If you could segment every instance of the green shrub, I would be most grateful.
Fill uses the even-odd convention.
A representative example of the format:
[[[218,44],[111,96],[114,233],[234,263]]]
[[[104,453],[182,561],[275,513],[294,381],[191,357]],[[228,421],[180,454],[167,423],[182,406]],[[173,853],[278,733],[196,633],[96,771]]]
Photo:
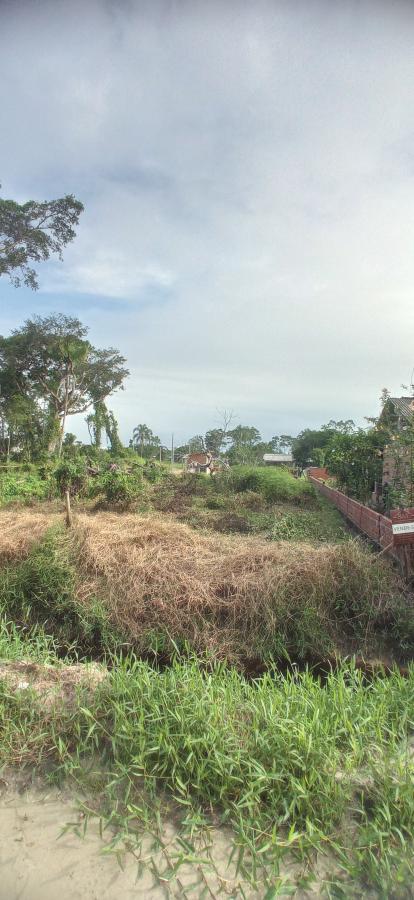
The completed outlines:
[[[219,510],[227,508],[228,502],[227,497],[219,494],[215,494],[210,497],[206,500],[206,507],[211,510]]]
[[[297,478],[288,470],[284,468],[235,466],[231,469],[230,478],[233,490],[240,492],[252,492],[259,493],[269,503],[283,502],[304,503],[311,503],[316,496],[313,486],[304,478]]]
[[[86,467],[86,460],[82,457],[72,460],[64,460],[59,463],[54,472],[55,477],[59,493],[62,495],[67,491],[73,496],[80,494],[87,487],[88,479]]]
[[[142,480],[126,473],[118,471],[108,471],[102,478],[100,483],[103,489],[106,501],[110,504],[128,505],[139,497],[142,492]]]
[[[160,481],[165,475],[165,469],[158,464],[153,462],[147,461],[143,469],[143,475],[146,480],[151,483],[154,484]]]
[[[8,472],[0,475],[0,505],[4,505],[11,502],[20,502],[27,503],[36,500],[43,500],[47,498],[54,489],[49,480],[44,480],[38,475],[31,471],[26,473],[20,472]]]

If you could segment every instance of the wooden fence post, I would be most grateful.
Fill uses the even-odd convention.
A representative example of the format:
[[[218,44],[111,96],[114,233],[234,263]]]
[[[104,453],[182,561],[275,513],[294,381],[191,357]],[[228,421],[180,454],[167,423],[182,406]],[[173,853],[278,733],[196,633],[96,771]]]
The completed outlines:
[[[70,498],[70,494],[69,490],[66,490],[65,493],[66,520],[66,527],[71,528],[73,523],[71,507]]]

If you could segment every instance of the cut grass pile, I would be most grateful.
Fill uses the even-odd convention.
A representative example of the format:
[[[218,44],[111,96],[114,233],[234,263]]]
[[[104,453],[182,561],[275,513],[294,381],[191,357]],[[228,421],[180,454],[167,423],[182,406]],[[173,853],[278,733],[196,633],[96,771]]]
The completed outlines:
[[[403,640],[407,656],[414,646],[414,624],[402,584],[386,560],[375,558],[358,540],[317,547],[304,543],[272,542],[257,539],[201,534],[186,526],[164,517],[103,513],[77,516],[73,532],[54,528],[30,548],[29,533],[21,548],[25,558],[13,560],[0,571],[0,606],[6,619],[28,626],[37,625],[54,635],[66,652],[101,655],[123,645],[140,654],[170,654],[178,647],[250,667],[288,656],[296,659],[317,658],[343,651],[370,653],[385,638],[391,651],[395,641]],[[33,531],[36,516],[23,519],[32,525]],[[38,529],[44,528],[43,517],[39,516]]]
[[[37,509],[26,508],[17,510],[1,510],[0,515],[0,566],[9,561],[17,561],[25,557],[33,546],[38,542],[45,533],[60,517],[52,513]]]
[[[414,874],[412,836],[414,827],[414,762],[411,750],[414,725],[414,671],[405,680],[397,673],[366,685],[358,672],[349,667],[330,675],[324,685],[307,673],[285,677],[274,671],[252,682],[222,665],[207,671],[195,660],[177,660],[162,673],[141,662],[129,659],[114,661],[112,670],[91,696],[79,684],[74,703],[45,705],[32,689],[11,690],[7,680],[0,680],[0,750],[3,762],[42,766],[47,763],[49,772],[83,779],[89,767],[88,780],[99,787],[94,809],[119,830],[113,848],[121,848],[122,840],[139,855],[141,829],[160,828],[163,811],[180,810],[184,833],[170,850],[171,867],[161,875],[170,880],[179,875],[181,862],[209,863],[208,844],[199,854],[196,833],[204,825],[204,838],[211,823],[229,826],[235,836],[234,850],[238,860],[238,891],[231,895],[243,897],[243,881],[253,882],[262,897],[274,897],[294,889],[281,874],[285,858],[298,862],[311,883],[316,852],[328,854],[327,875],[318,895],[364,897],[368,889],[376,889],[378,897],[409,897]],[[30,642],[22,642],[21,651],[30,656]]]
[[[128,636],[137,651],[143,652],[155,643],[159,650],[173,642],[181,648],[186,642],[193,650],[233,661],[264,660],[290,655],[303,658],[336,652],[349,639],[367,645],[378,632],[404,634],[408,643],[413,643],[413,624],[402,585],[387,561],[377,559],[356,540],[317,548],[303,543],[271,543],[255,539],[217,537],[198,534],[186,526],[154,517],[104,515],[97,517],[79,516],[77,527],[77,553],[82,572],[82,584],[77,594],[81,602],[88,602],[88,596],[99,596],[110,611],[111,620],[120,632]]]

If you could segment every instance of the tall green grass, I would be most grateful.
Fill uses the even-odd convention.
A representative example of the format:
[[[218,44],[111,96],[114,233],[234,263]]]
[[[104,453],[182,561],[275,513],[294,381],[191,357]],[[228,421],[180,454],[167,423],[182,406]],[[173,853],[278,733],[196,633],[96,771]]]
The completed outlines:
[[[351,666],[329,676],[323,685],[308,672],[286,678],[274,671],[252,682],[221,665],[207,672],[196,660],[177,661],[162,673],[154,671],[147,664],[132,659],[115,661],[108,679],[87,702],[81,690],[75,704],[46,710],[27,690],[14,695],[3,686],[0,703],[0,744],[3,762],[21,761],[52,764],[55,772],[81,778],[88,758],[100,759],[99,770],[102,810],[119,829],[130,846],[139,848],[141,822],[160,815],[162,807],[180,809],[182,819],[210,826],[213,821],[230,826],[234,835],[240,878],[254,883],[262,896],[281,887],[285,859],[303,861],[312,873],[316,851],[328,853],[328,869],[323,892],[336,897],[363,897],[368,888],[375,888],[379,897],[409,897],[414,874],[412,836],[414,827],[414,764],[410,749],[414,724],[414,670],[405,680],[397,673],[367,683]]]

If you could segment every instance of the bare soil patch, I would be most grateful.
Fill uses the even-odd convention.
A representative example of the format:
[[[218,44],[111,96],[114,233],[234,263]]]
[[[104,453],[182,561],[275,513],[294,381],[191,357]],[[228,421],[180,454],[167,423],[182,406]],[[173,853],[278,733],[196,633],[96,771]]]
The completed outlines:
[[[57,702],[68,705],[75,701],[78,687],[86,688],[92,694],[107,676],[106,668],[95,663],[53,666],[45,663],[40,664],[32,661],[22,661],[0,661],[0,680],[4,681],[9,689],[14,692],[30,689],[42,700],[43,707],[47,708]]]

